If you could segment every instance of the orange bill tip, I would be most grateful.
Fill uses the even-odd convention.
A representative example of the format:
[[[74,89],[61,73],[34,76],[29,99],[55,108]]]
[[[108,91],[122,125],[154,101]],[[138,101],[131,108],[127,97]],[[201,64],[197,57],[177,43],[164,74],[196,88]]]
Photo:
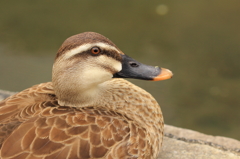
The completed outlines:
[[[153,81],[157,81],[164,80],[172,78],[173,74],[170,70],[163,68],[161,68],[161,71],[159,75],[153,78]]]

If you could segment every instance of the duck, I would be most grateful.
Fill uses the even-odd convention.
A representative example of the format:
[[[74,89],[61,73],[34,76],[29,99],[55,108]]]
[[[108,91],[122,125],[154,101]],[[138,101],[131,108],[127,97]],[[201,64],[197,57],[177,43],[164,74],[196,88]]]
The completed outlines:
[[[93,32],[84,32],[68,38],[63,42],[56,55],[52,70],[52,82],[43,83],[35,85],[5,99],[0,102],[0,158],[3,159],[155,159],[159,154],[161,150],[163,138],[164,124],[163,116],[159,105],[152,95],[143,89],[124,79],[129,78],[152,81],[157,81],[169,79],[173,76],[171,71],[167,69],[143,64],[125,54],[110,40],[101,34]]]

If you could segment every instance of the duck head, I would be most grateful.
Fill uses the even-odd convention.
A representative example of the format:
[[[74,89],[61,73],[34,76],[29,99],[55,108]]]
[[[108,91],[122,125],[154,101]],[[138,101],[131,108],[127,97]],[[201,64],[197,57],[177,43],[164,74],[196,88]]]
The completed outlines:
[[[52,80],[54,89],[60,105],[65,106],[78,106],[80,107],[89,105],[97,99],[96,97],[102,94],[107,88],[106,82],[115,78],[131,78],[156,81],[168,79],[172,77],[172,73],[167,69],[146,65],[139,62],[124,54],[112,41],[100,34],[93,32],[85,32],[70,37],[64,41],[57,53],[53,67]]]

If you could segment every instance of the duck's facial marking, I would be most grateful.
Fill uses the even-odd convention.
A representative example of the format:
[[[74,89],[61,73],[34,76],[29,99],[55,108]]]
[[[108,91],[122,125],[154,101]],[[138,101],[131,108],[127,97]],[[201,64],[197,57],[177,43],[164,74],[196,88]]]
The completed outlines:
[[[122,65],[120,61],[108,56],[99,56],[95,59],[97,60],[93,59],[95,61],[94,63],[98,66],[96,67],[100,68],[104,70],[107,70],[113,74],[122,70]]]
[[[61,55],[62,56],[61,58],[65,60],[73,58],[77,56],[81,56],[83,54],[89,53],[91,55],[106,55],[113,58],[118,61],[121,61],[122,59],[121,54],[123,53],[116,48],[115,47],[105,43],[99,42],[97,43],[89,43],[81,45],[73,49],[68,51]]]

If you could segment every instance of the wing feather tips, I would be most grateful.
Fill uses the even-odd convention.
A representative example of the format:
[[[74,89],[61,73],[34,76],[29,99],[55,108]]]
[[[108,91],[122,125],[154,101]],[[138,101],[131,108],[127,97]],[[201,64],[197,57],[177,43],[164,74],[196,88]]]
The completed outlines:
[[[81,139],[80,142],[79,152],[81,157],[84,158],[90,158],[91,157],[90,154],[90,147],[91,149],[89,141]]]
[[[91,152],[93,158],[101,158],[105,156],[108,151],[108,149],[106,147],[102,146],[96,146],[98,147],[93,146],[92,148],[92,152],[91,150],[92,154]]]
[[[41,158],[41,156],[46,158],[59,158],[59,156],[65,156],[65,158],[110,158],[133,157],[140,155],[140,152],[145,153],[137,148],[145,148],[147,147],[143,140],[145,140],[146,135],[144,130],[138,128],[138,126],[126,122],[124,118],[117,116],[110,116],[109,114],[104,117],[93,113],[81,114],[86,112],[76,111],[72,111],[68,114],[64,111],[50,111],[56,108],[47,108],[45,117],[43,113],[34,118],[33,118],[19,126],[16,130],[19,134],[14,138],[21,138],[22,146],[10,154],[5,153],[7,148],[12,147],[12,143],[16,142],[12,136],[14,132],[11,136],[11,142],[5,143],[1,152],[3,157],[26,156],[33,156]],[[127,149],[128,143],[129,142],[131,130],[134,135],[140,135],[134,141],[140,144],[138,147],[134,147],[130,153]],[[57,115],[53,114],[57,112]]]
[[[18,155],[22,153],[23,149],[21,142],[22,142],[22,138],[25,136],[27,130],[31,129],[32,125],[31,123],[27,123],[25,124],[24,124],[15,130],[11,135],[11,136],[6,139],[3,144],[1,150],[1,157],[12,157]]]
[[[51,141],[47,138],[45,139],[37,138],[33,141],[31,149],[31,153],[35,155],[42,155],[40,156],[48,155],[60,150],[60,149],[64,147],[64,144],[60,143],[58,143]]]

